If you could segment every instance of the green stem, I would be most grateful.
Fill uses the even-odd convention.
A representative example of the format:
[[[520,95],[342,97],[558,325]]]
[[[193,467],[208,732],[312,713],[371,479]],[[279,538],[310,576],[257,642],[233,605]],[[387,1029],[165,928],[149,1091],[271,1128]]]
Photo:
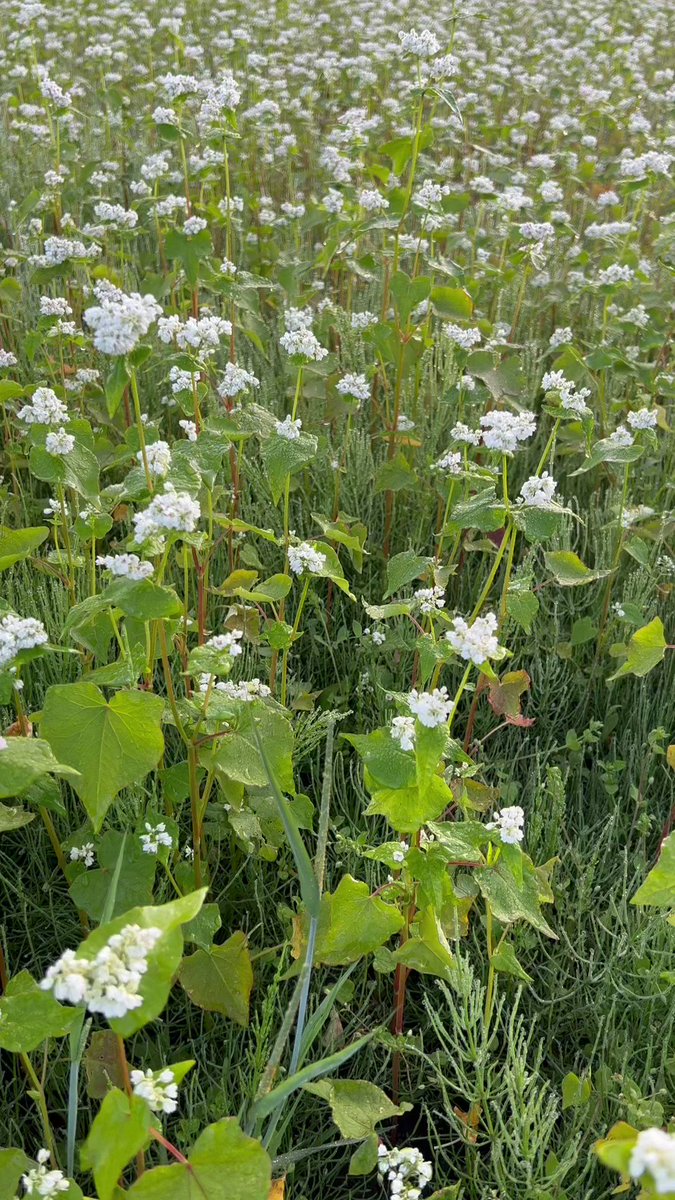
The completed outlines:
[[[137,378],[135,368],[132,368],[131,375],[131,387],[137,428],[141,453],[148,490],[153,491],[153,484],[148,462],[143,424],[141,414],[140,398],[139,394]]]
[[[308,592],[311,577],[307,576],[304,585],[294,622],[291,638],[288,645],[284,648],[282,662],[282,672],[280,702],[285,707],[287,694],[287,681],[288,661],[291,647],[297,634],[301,617]]]
[[[20,1056],[24,1067],[32,1085],[31,1095],[35,1102],[39,1111],[42,1122],[46,1145],[50,1153],[53,1167],[58,1168],[58,1161],[43,1087],[39,1078],[28,1055],[22,1052]]]

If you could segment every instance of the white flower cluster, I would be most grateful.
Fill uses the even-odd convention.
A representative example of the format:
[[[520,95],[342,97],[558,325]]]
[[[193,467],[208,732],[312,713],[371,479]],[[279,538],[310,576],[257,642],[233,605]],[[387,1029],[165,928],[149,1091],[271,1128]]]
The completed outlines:
[[[133,229],[137,225],[138,219],[138,213],[134,210],[127,210],[122,205],[116,204],[111,204],[105,201],[101,201],[96,204],[94,208],[94,213],[97,219],[105,224],[112,225],[119,229]]]
[[[54,316],[59,317],[63,317],[71,315],[73,310],[67,300],[63,297],[40,296],[40,315],[49,317]]]
[[[437,610],[443,609],[445,605],[445,588],[437,585],[430,588],[421,588],[416,590],[414,594],[414,599],[419,603],[421,612],[427,614]]]
[[[409,708],[414,716],[427,728],[434,728],[446,724],[453,710],[453,701],[448,698],[447,687],[436,688],[431,692],[412,690],[408,697]]]
[[[310,328],[295,330],[289,330],[280,337],[280,346],[291,356],[296,356],[309,361],[320,361],[327,357],[329,351],[322,346]]]
[[[289,565],[294,574],[300,575],[306,570],[313,574],[320,574],[326,565],[327,559],[326,555],[318,551],[308,543],[304,542],[299,545],[289,547],[288,552]]]
[[[128,1012],[141,1006],[143,1001],[139,988],[148,967],[147,957],[162,935],[162,930],[154,927],[142,928],[136,924],[130,924],[112,936],[93,959],[79,958],[73,950],[67,950],[55,964],[49,968],[39,986],[44,990],[52,990],[56,999],[74,1004],[84,1004],[91,1013],[99,1013],[109,1019],[121,1018]]]
[[[153,825],[149,822],[145,822],[145,833],[139,834],[143,853],[157,855],[160,846],[171,848],[173,844],[173,837],[167,832],[165,823],[163,822]]]
[[[0,620],[0,669],[8,664],[23,650],[28,650],[44,644],[48,641],[48,635],[42,623],[34,618],[23,618],[13,613],[7,613]]]
[[[641,1178],[646,1174],[650,1175],[657,1195],[665,1195],[675,1192],[675,1136],[657,1128],[650,1128],[639,1132],[629,1163],[629,1173],[633,1179]]]
[[[478,446],[481,439],[480,431],[472,429],[462,422],[457,422],[450,431],[450,436],[456,441],[464,444]]]
[[[276,421],[275,428],[277,435],[289,441],[295,441],[299,439],[302,426],[302,419],[293,420],[289,413],[282,421]]]
[[[116,555],[107,555],[97,556],[96,564],[111,572],[114,577],[127,578],[134,581],[138,581],[152,577],[154,570],[153,564],[147,561],[143,561],[135,554],[127,553]]]
[[[174,1072],[168,1067],[158,1072],[154,1072],[149,1069],[144,1072],[135,1068],[130,1073],[130,1079],[134,1094],[145,1100],[152,1111],[159,1114],[165,1113],[170,1114],[177,1110],[178,1087],[175,1080]]]
[[[336,389],[338,393],[344,396],[348,396],[360,401],[364,401],[370,398],[370,386],[365,376],[366,375],[350,373],[345,375],[336,385]]]
[[[76,862],[80,860],[87,869],[95,864],[95,850],[94,843],[87,842],[78,847],[76,846],[71,847],[69,855],[71,861]]]
[[[387,1180],[391,1200],[418,1200],[424,1190],[431,1181],[433,1173],[432,1164],[426,1161],[420,1151],[411,1147],[388,1149],[381,1143],[378,1147],[378,1174]]]
[[[441,47],[435,34],[428,30],[423,30],[418,34],[414,28],[407,32],[401,30],[398,35],[400,44],[399,49],[402,55],[410,54],[422,58],[430,58],[439,53]]]
[[[527,411],[515,414],[504,410],[494,410],[480,417],[480,423],[483,430],[483,441],[486,447],[507,454],[515,453],[519,442],[526,441],[536,430],[536,420],[533,414]]]
[[[204,351],[215,349],[219,346],[221,338],[231,336],[232,330],[231,322],[214,314],[205,313],[198,318],[190,317],[184,321],[176,314],[159,319],[157,332],[161,341],[169,345],[174,339],[182,350],[196,349]]]
[[[233,630],[213,636],[206,641],[205,645],[219,651],[227,651],[232,658],[242,655],[242,648],[239,644],[243,636],[242,630]]]
[[[498,830],[502,843],[509,844],[517,844],[523,841],[524,833],[524,810],[519,805],[505,807],[493,814],[493,820],[485,825],[488,830]]]
[[[52,236],[46,239],[44,246],[44,254],[35,258],[36,265],[54,266],[63,264],[71,258],[81,260],[98,257],[101,252],[101,248],[94,244],[87,246],[80,240]]]
[[[481,342],[482,338],[480,330],[476,328],[471,328],[465,329],[453,323],[447,323],[442,326],[442,334],[452,343],[467,351]]]
[[[23,1176],[21,1181],[26,1195],[40,1197],[46,1200],[68,1190],[71,1184],[60,1169],[49,1170],[47,1165],[50,1160],[50,1151],[42,1147],[37,1154],[37,1167],[32,1169]]]
[[[520,490],[519,502],[526,506],[541,508],[551,508],[554,504],[556,488],[556,480],[550,476],[548,471],[544,471],[541,476],[532,476],[525,481]]]
[[[233,398],[250,389],[254,389],[260,387],[260,381],[255,375],[229,361],[226,366],[224,375],[218,386],[218,393],[222,399]]]
[[[498,622],[495,613],[488,613],[484,616],[476,618],[470,626],[462,617],[456,617],[453,621],[453,629],[445,634],[445,638],[461,657],[479,666],[488,659],[501,657],[504,648],[499,645],[496,633]]]
[[[628,425],[634,430],[646,430],[656,428],[658,417],[656,410],[645,407],[628,413],[627,418]]]
[[[67,432],[62,426],[55,432],[50,432],[46,435],[45,448],[48,453],[53,456],[63,456],[71,453],[75,445],[75,437]]]
[[[392,738],[399,742],[401,747],[405,751],[410,751],[414,750],[415,744],[415,722],[414,717],[398,716],[392,719],[390,730]]]
[[[453,451],[448,451],[432,465],[434,470],[440,470],[452,475],[460,475],[463,467],[461,452]]]
[[[100,304],[84,311],[84,319],[94,333],[94,345],[101,353],[118,357],[131,352],[161,314],[162,310],[155,298],[149,293],[143,296],[138,293],[127,295],[119,290],[111,289],[103,292]]]
[[[68,419],[68,413],[66,408],[50,387],[37,387],[32,395],[30,404],[22,407],[17,414],[18,419],[28,424],[60,425]]]
[[[18,365],[16,356],[12,353],[0,348],[0,368],[6,368]]]
[[[168,443],[162,440],[159,440],[146,446],[145,456],[147,461],[149,471],[151,476],[158,478],[164,477],[168,472],[170,468],[172,459],[171,450]],[[142,464],[144,460],[143,451],[139,450],[136,455],[137,460]]]
[[[247,681],[240,681],[236,683],[229,680],[220,682],[216,686],[216,690],[226,695],[229,699],[247,702],[260,698],[265,698],[271,695],[271,689],[257,677]]]
[[[154,497],[147,509],[135,514],[133,519],[136,541],[141,543],[153,535],[166,530],[193,533],[201,514],[199,503],[186,492],[177,492],[173,485],[166,483],[164,492]]]
[[[576,389],[576,384],[565,377],[562,370],[545,373],[541,382],[541,386],[545,393],[555,392],[559,394],[562,407],[580,417],[588,415],[590,411],[585,402],[591,393],[589,388]]]
[[[204,218],[196,216],[190,216],[183,222],[183,231],[188,238],[193,237],[204,231],[207,227],[208,222]]]

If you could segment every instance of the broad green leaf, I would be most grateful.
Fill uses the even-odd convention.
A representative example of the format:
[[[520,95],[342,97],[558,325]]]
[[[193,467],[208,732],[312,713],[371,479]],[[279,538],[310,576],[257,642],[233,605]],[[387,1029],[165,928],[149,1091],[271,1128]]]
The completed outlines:
[[[124,614],[145,622],[158,619],[176,617],[182,612],[182,603],[173,589],[159,585],[148,579],[135,581],[123,578],[116,580],[108,586],[102,594],[103,598],[111,604],[121,609]]]
[[[215,933],[220,929],[222,924],[220,910],[216,903],[210,903],[202,906],[201,910],[194,919],[183,926],[183,937],[185,942],[199,946],[204,949],[208,949],[212,944]]]
[[[523,968],[517,958],[513,946],[508,942],[504,942],[499,949],[492,954],[490,961],[496,971],[513,976],[527,983],[532,983],[532,978]]]
[[[4,570],[31,554],[35,549],[43,543],[49,534],[49,528],[45,526],[16,529],[0,526],[0,571]]]
[[[570,473],[570,478],[586,473],[599,464],[608,463],[624,465],[637,461],[644,453],[644,446],[636,444],[625,446],[615,444],[610,437],[597,442],[581,467]]]
[[[613,1126],[606,1138],[595,1142],[593,1149],[602,1163],[624,1175],[628,1175],[631,1156],[638,1136],[638,1130],[625,1122],[621,1121]]]
[[[454,505],[449,519],[446,525],[446,531],[453,533],[459,533],[466,529],[477,529],[483,532],[493,532],[502,528],[506,518],[506,511],[502,502],[497,500],[494,486],[483,489],[467,500]]]
[[[539,610],[539,600],[534,592],[525,587],[520,587],[512,584],[507,593],[506,604],[507,612],[528,634],[531,630],[533,622]]]
[[[368,771],[370,779],[376,787],[401,788],[414,786],[416,779],[416,767],[414,755],[410,752],[401,749],[400,742],[393,738],[388,729],[379,729],[369,734],[361,735],[342,735],[354,746]]]
[[[136,924],[145,929],[152,928],[161,930],[162,935],[147,955],[148,968],[141,981],[138,992],[143,1001],[142,1005],[126,1013],[124,1017],[109,1019],[110,1027],[123,1037],[128,1037],[160,1014],[165,1005],[182,956],[183,944],[181,926],[194,918],[201,908],[206,892],[204,888],[163,905],[134,908],[97,928],[81,943],[76,952],[78,958],[93,959],[112,937],[129,924]]]
[[[179,975],[179,981],[193,1002],[207,1011],[219,1012],[245,1028],[249,1023],[249,998],[253,983],[253,974],[246,936],[243,932],[235,932],[223,945],[213,946],[208,950],[199,948],[193,955],[182,960]]]
[[[432,305],[436,313],[445,318],[460,318],[467,319],[471,317],[473,312],[473,300],[464,289],[445,286],[436,286],[431,289],[430,297]]]
[[[562,1111],[572,1108],[579,1108],[588,1103],[592,1090],[591,1083],[588,1078],[581,1079],[573,1072],[569,1072],[562,1081]]]
[[[385,600],[392,595],[427,571],[432,561],[431,557],[419,555],[414,550],[407,550],[392,557],[387,564],[387,589],[384,595]]]
[[[366,768],[364,781],[373,798],[366,810],[366,815],[384,815],[395,830],[399,833],[416,833],[424,824],[438,819],[443,812],[455,802],[453,794],[443,777],[436,775],[429,780],[423,796],[417,786],[389,788],[384,788],[374,782]]]
[[[378,1159],[379,1136],[373,1132],[354,1152],[350,1160],[348,1175],[353,1176],[367,1175],[376,1169]]]
[[[626,660],[613,675],[609,677],[608,683],[629,674],[643,677],[663,660],[667,647],[663,624],[661,618],[657,617],[634,633],[626,647]]]
[[[423,301],[428,298],[431,288],[431,280],[421,275],[412,280],[405,272],[399,270],[394,273],[391,280],[391,291],[399,317],[401,327],[405,327],[412,311]]]
[[[42,991],[27,970],[10,979],[0,1002],[0,1048],[15,1053],[27,1053],[37,1048],[48,1038],[59,1038],[65,1036],[78,1018],[78,1010],[63,1006],[55,1000],[51,992]]]
[[[510,924],[523,919],[540,932],[551,938],[557,937],[546,921],[541,911],[538,882],[535,870],[529,858],[523,854],[523,872],[522,881],[518,881],[502,857],[493,867],[476,869],[473,874],[483,896],[488,901],[497,920],[503,924]]]
[[[34,820],[35,814],[34,814],[19,806],[7,806],[0,803],[0,833],[13,831],[26,825]]]
[[[375,494],[388,491],[396,492],[413,489],[417,484],[417,476],[401,452],[379,468],[375,475],[373,489]]]
[[[146,1101],[134,1095],[129,1096],[114,1087],[105,1097],[100,1109],[91,1126],[88,1136],[81,1149],[81,1166],[93,1173],[99,1200],[111,1200],[123,1171],[139,1151],[151,1141],[149,1131],[155,1119]]]
[[[17,1148],[0,1149],[0,1200],[13,1200],[19,1193],[19,1183],[22,1175],[28,1171],[33,1164],[23,1151]]]
[[[323,1079],[304,1086],[306,1091],[323,1099],[330,1105],[333,1119],[343,1137],[350,1140],[362,1140],[369,1137],[375,1130],[376,1125],[395,1116],[401,1116],[413,1106],[406,1104],[396,1106],[379,1087],[367,1081],[361,1080],[331,1080]]]
[[[631,900],[632,904],[640,906],[649,906],[671,908],[675,909],[675,830],[666,838],[661,847],[658,861],[648,874],[643,883]]]
[[[106,406],[109,417],[113,418],[122,400],[124,392],[130,381],[130,376],[125,357],[119,355],[115,360],[114,364],[105,381],[105,388]]]
[[[12,737],[6,739],[6,748],[0,752],[0,799],[19,796],[45,775],[50,774],[67,777],[72,781],[77,779],[77,771],[70,766],[61,763],[55,758],[50,745],[46,740],[29,737]]]
[[[244,1134],[235,1118],[229,1117],[207,1127],[200,1136],[191,1151],[187,1163],[155,1168],[146,1172],[129,1190],[128,1195],[135,1200],[268,1200],[271,1180],[271,1161],[260,1142]]]
[[[489,390],[495,400],[499,400],[506,396],[518,397],[522,395],[527,385],[527,380],[518,357],[512,355],[495,364],[493,354],[489,351],[477,350],[468,357],[466,364],[467,371],[481,380]]]
[[[611,570],[592,570],[586,566],[578,556],[573,551],[553,551],[544,554],[546,566],[561,586],[580,586],[597,581],[611,574]]]
[[[97,459],[90,449],[78,439],[68,455],[58,456],[49,454],[47,450],[40,446],[32,446],[30,454],[30,471],[39,479],[53,485],[60,484],[72,488],[86,499],[97,500],[99,492],[99,468]]]
[[[379,947],[402,928],[404,919],[396,907],[373,895],[365,882],[355,880],[351,875],[344,875],[334,893],[325,892],[321,899],[314,962],[330,966],[344,965],[355,961]],[[304,932],[302,940],[306,945],[308,918],[305,912],[302,917]]]
[[[102,838],[97,849],[99,868],[83,871],[73,881],[70,887],[70,896],[77,908],[85,912],[95,921],[103,919],[107,899],[117,867],[124,834],[110,829]],[[116,916],[132,907],[147,905],[152,902],[152,892],[157,861],[155,856],[144,853],[139,837],[131,833],[126,836],[122,857],[120,862],[113,908],[110,917]]]
[[[448,942],[434,908],[428,907],[419,912],[411,928],[411,936],[393,954],[394,961],[420,973],[442,979],[451,985],[454,981],[455,964]]]
[[[97,833],[100,829],[110,804],[121,789],[141,780],[158,762],[165,750],[161,726],[164,704],[161,698],[148,692],[126,691],[116,693],[109,703],[95,684],[81,683],[51,686],[47,691],[41,721],[41,731],[57,756],[81,773],[72,785],[82,801]]]
[[[302,432],[296,440],[291,440],[275,433],[262,441],[261,454],[266,474],[272,493],[274,504],[278,504],[288,479],[309,464],[315,457],[318,443],[316,437]]]
[[[260,739],[272,773],[282,791],[293,795],[295,790],[292,765],[293,729],[284,715],[260,701],[232,705],[238,710],[226,735],[202,750],[199,762],[208,769],[215,769],[232,780],[248,787],[265,787],[268,783],[268,775],[258,747],[256,733]]]

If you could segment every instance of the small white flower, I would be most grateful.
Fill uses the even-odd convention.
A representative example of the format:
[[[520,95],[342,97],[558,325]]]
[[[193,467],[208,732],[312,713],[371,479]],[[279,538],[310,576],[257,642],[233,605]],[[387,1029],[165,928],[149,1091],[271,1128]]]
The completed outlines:
[[[64,1176],[63,1172],[57,1169],[49,1170],[47,1166],[50,1160],[50,1152],[43,1148],[38,1151],[37,1158],[38,1166],[23,1175],[21,1180],[26,1196],[35,1196],[46,1200],[68,1190],[70,1186],[69,1180]]]
[[[181,419],[178,423],[183,430],[187,438],[191,442],[196,442],[198,436],[196,423],[188,419]]]
[[[414,688],[409,695],[408,702],[411,711],[424,727],[433,728],[446,724],[453,710],[453,702],[448,698],[447,687],[436,688],[431,692],[419,692]]]
[[[48,635],[42,623],[35,618],[23,618],[13,613],[7,613],[0,620],[0,668],[5,668],[23,650],[29,650],[44,644],[48,641]]]
[[[299,439],[302,426],[302,420],[298,419],[293,421],[289,413],[282,421],[276,421],[275,426],[275,430],[278,436],[290,441],[295,441]]]
[[[207,223],[206,219],[196,216],[191,216],[186,219],[183,224],[183,231],[188,238],[194,237],[207,228]]]
[[[414,598],[420,605],[421,612],[427,614],[437,610],[443,609],[445,605],[445,588],[437,585],[432,587],[417,589],[414,594]]]
[[[410,751],[414,750],[415,744],[415,721],[413,717],[398,716],[392,719],[390,728],[391,736],[400,743],[401,747],[404,751]]]
[[[644,407],[636,411],[629,412],[627,416],[627,424],[634,430],[644,430],[656,428],[658,417],[656,410]]]
[[[150,475],[156,478],[164,477],[168,472],[170,468],[172,459],[170,447],[167,442],[158,439],[158,441],[147,445],[145,454]],[[140,464],[144,462],[143,452],[138,450],[136,457]]]
[[[632,1178],[637,1179],[647,1174],[651,1177],[657,1195],[664,1195],[675,1191],[675,1136],[657,1128],[650,1128],[639,1132],[629,1163],[629,1172]]]
[[[548,508],[553,507],[556,489],[556,481],[549,475],[548,471],[544,471],[541,476],[533,476],[527,479],[521,487],[519,501],[526,506],[542,508]]]
[[[33,393],[30,404],[21,408],[17,414],[18,419],[28,424],[62,425],[63,422],[68,420],[68,411],[50,387],[38,387]]]
[[[294,574],[299,575],[306,570],[313,574],[320,574],[326,565],[327,559],[326,555],[318,551],[306,541],[297,546],[291,546],[288,550],[289,565]]]
[[[160,1114],[164,1113],[169,1114],[177,1110],[178,1087],[175,1080],[174,1072],[169,1068],[165,1068],[157,1072],[150,1070],[143,1071],[135,1069],[130,1072],[130,1078],[134,1094],[145,1100],[153,1112]]]
[[[462,617],[456,617],[453,622],[453,629],[445,634],[445,638],[463,659],[470,661],[479,666],[490,658],[500,658],[504,649],[499,645],[496,633],[498,622],[495,613],[488,613],[484,616],[476,618],[470,626]]]
[[[55,432],[51,432],[46,435],[45,448],[50,455],[55,456],[61,456],[70,454],[75,446],[75,437],[67,432],[62,426]]]
[[[524,810],[519,806],[508,806],[493,815],[493,821],[486,824],[486,829],[499,831],[501,841],[506,844],[519,844],[524,838]]]
[[[157,854],[160,846],[171,848],[173,844],[173,840],[170,834],[167,832],[165,823],[161,822],[153,826],[150,822],[145,822],[145,833],[139,835],[143,852],[147,854]]]
[[[368,400],[370,396],[370,386],[364,374],[346,374],[336,385],[336,389],[341,395],[348,396],[360,401]]]
[[[109,571],[115,577],[128,578],[133,581],[137,581],[150,578],[154,571],[153,563],[146,561],[141,561],[137,554],[130,554],[109,555],[97,556],[96,564]]]
[[[95,848],[93,842],[88,842],[79,847],[75,846],[71,847],[69,855],[71,861],[82,861],[86,868],[93,866],[95,862]]]

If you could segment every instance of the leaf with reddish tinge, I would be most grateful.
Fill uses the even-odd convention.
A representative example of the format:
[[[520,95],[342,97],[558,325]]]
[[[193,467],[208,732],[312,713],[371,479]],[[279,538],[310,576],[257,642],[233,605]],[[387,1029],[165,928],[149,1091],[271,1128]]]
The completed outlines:
[[[524,728],[531,727],[535,722],[535,718],[526,718],[521,713],[521,697],[530,688],[531,680],[527,672],[522,670],[505,673],[499,680],[490,681],[488,699],[490,704],[496,714],[504,717],[508,723]]]

